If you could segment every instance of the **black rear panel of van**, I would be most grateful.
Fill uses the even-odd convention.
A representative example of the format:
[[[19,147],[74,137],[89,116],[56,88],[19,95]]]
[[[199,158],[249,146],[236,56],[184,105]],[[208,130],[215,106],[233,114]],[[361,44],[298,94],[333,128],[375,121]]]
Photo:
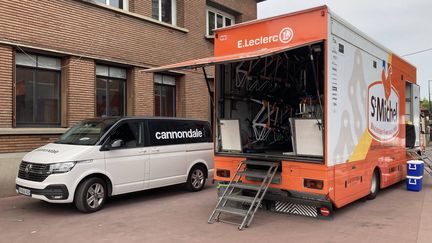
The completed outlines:
[[[198,143],[213,142],[210,124],[207,121],[191,120],[159,119],[151,119],[147,121],[148,126],[149,138],[151,146],[156,146],[169,145],[191,143]]]

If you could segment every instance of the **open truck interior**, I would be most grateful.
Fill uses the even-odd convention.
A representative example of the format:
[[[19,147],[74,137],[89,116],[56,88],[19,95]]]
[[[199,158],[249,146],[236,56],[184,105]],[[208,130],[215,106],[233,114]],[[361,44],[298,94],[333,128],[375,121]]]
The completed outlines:
[[[323,141],[325,61],[324,42],[289,49],[285,51],[253,59],[216,65],[216,97],[217,137],[216,152],[231,155],[262,158],[286,158],[300,161],[323,162]]]

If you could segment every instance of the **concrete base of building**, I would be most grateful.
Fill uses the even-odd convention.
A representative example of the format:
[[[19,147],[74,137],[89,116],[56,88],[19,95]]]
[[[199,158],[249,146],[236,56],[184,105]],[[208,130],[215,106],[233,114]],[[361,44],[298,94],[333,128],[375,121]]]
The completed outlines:
[[[15,186],[15,178],[16,178],[20,163],[23,157],[27,153],[1,153],[0,156],[0,197],[5,197],[12,196],[16,195]]]

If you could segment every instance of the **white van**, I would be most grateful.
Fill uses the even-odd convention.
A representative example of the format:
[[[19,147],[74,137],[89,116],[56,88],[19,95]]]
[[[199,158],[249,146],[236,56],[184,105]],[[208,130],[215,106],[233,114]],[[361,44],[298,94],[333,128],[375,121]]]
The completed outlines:
[[[80,211],[89,213],[101,209],[105,202],[107,197],[115,195],[176,184],[185,183],[187,189],[191,191],[198,191],[202,189],[208,176],[213,176],[213,145],[210,124],[206,121],[172,118],[124,117],[107,117],[84,120],[71,128],[56,141],[34,150],[25,155],[19,169],[18,175],[16,179],[16,189],[17,193],[53,203],[69,203],[73,202]]]

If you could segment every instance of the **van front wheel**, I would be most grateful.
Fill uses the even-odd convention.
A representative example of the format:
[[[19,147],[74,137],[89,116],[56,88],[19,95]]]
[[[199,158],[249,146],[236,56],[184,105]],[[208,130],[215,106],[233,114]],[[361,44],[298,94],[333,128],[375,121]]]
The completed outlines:
[[[101,209],[105,203],[106,197],[106,192],[107,192],[105,183],[102,179],[95,177],[84,180],[80,185],[79,185],[75,194],[74,202],[78,210],[85,213],[90,213],[95,212]]]
[[[188,179],[186,183],[186,189],[193,192],[202,190],[205,184],[206,179],[206,175],[204,166],[203,166],[197,165],[199,166],[194,166],[191,170],[188,176]]]

